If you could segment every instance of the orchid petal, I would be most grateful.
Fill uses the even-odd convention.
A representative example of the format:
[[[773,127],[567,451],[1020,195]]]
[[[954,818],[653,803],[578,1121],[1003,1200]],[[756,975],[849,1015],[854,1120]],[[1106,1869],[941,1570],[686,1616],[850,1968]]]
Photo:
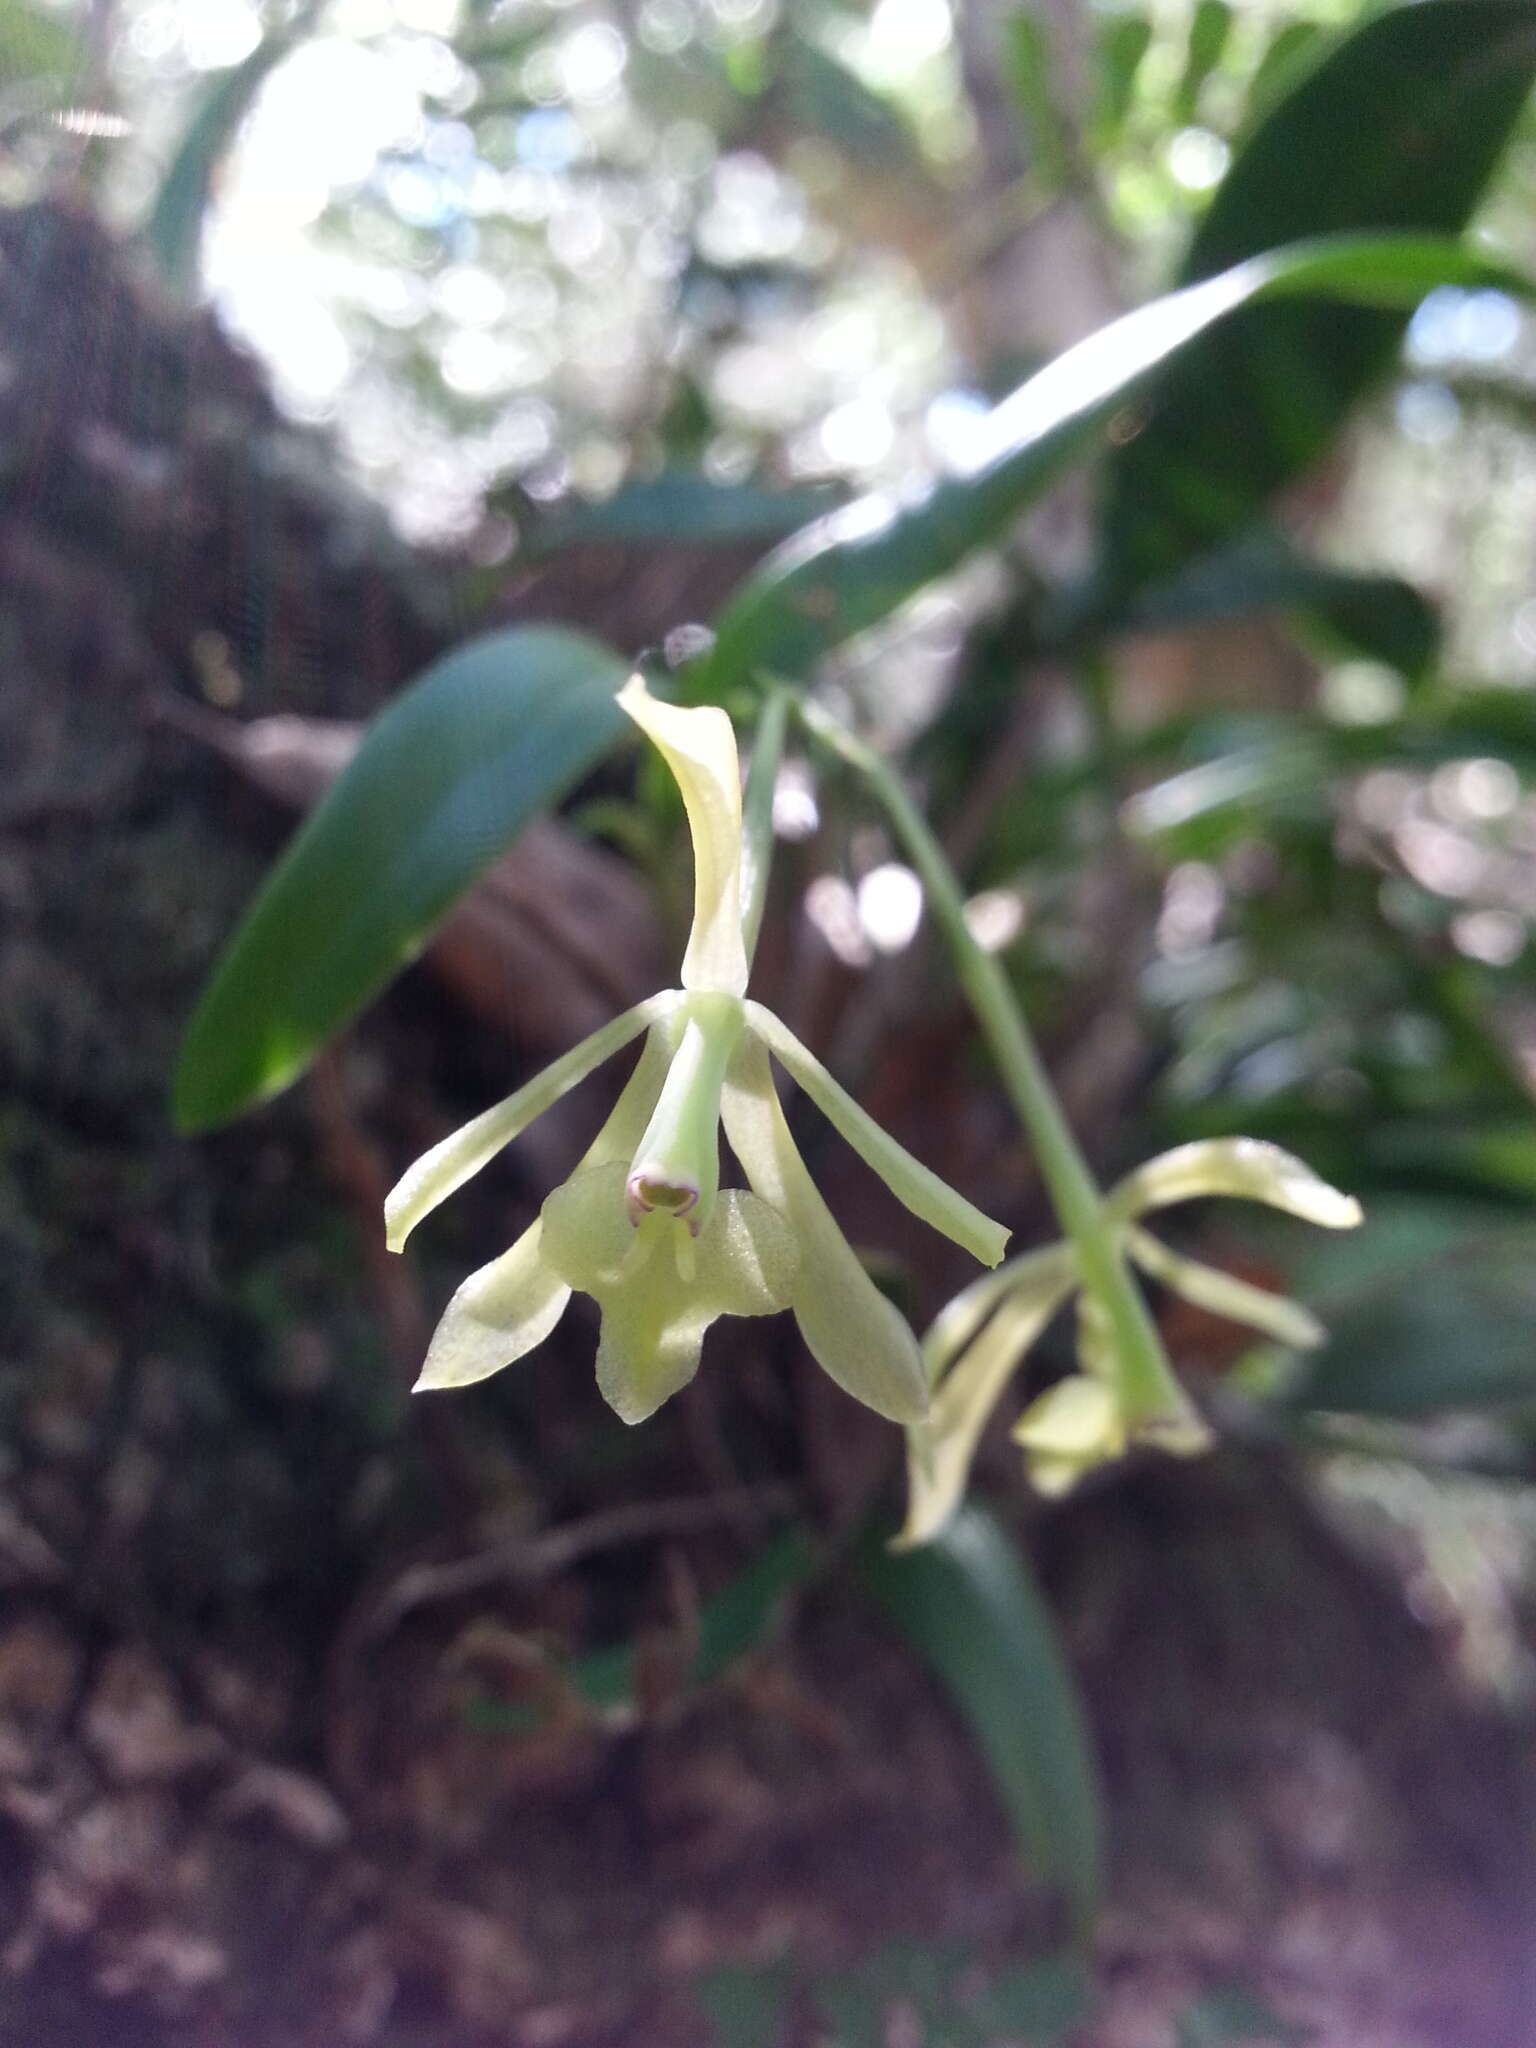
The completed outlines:
[[[922,1347],[930,1388],[937,1386],[950,1364],[970,1342],[994,1310],[1018,1284],[1031,1284],[1042,1260],[1048,1258],[1073,1262],[1072,1250],[1065,1244],[1059,1244],[1017,1256],[978,1278],[946,1302],[923,1337]]]
[[[420,1392],[465,1386],[484,1379],[526,1355],[550,1334],[565,1309],[571,1290],[541,1257],[541,1222],[537,1219],[500,1257],[469,1276],[456,1291],[436,1329],[414,1391]]]
[[[948,1344],[941,1315],[924,1339],[923,1351],[935,1389],[927,1418],[908,1429],[909,1501],[906,1523],[893,1548],[908,1548],[929,1541],[943,1529],[961,1502],[980,1435],[1009,1382],[1076,1282],[1076,1264],[1068,1247],[1054,1246],[1008,1263],[1013,1280],[991,1318],[942,1380],[942,1366],[930,1348],[937,1334],[939,1350]]]
[[[1293,1300],[1245,1282],[1234,1274],[1174,1252],[1144,1230],[1133,1227],[1126,1234],[1126,1246],[1132,1260],[1147,1274],[1196,1307],[1246,1325],[1286,1346],[1311,1349],[1324,1341],[1326,1332],[1309,1310]]]
[[[875,1287],[825,1205],[798,1153],[777,1097],[766,1049],[751,1033],[740,1043],[727,1076],[722,1103],[726,1134],[754,1190],[785,1219],[799,1245],[800,1260],[791,1303],[807,1346],[828,1374],[850,1394],[889,1419],[904,1423],[918,1421],[926,1411],[926,1379],[916,1341],[903,1318]]]
[[[519,1360],[550,1335],[572,1292],[544,1255],[541,1219],[536,1219],[507,1252],[470,1276],[456,1291],[435,1330],[415,1392],[470,1385]],[[610,1166],[627,1159],[659,1093],[671,1053],[672,1032],[666,1022],[652,1028],[639,1061],[609,1115],[589,1147],[578,1170]]]
[[[597,1374],[602,1394],[626,1422],[642,1421],[697,1372],[703,1335],[718,1316],[770,1314],[791,1305],[798,1252],[789,1226],[766,1202],[741,1190],[726,1190],[696,1240],[683,1220],[656,1210],[631,1226],[625,1210],[625,1168],[612,1164],[578,1174],[548,1198],[543,1209],[546,1256],[561,1278],[597,1299],[602,1315]]]
[[[749,1027],[768,1046],[786,1070],[848,1142],[911,1212],[991,1268],[1002,1259],[1009,1234],[908,1152],[845,1091],[828,1070],[772,1011],[750,999],[744,1006]]]
[[[1026,1410],[1011,1434],[1024,1451],[1032,1485],[1044,1496],[1057,1497],[1069,1491],[1088,1470],[1122,1456],[1127,1446],[1125,1426],[1113,1389],[1101,1379],[1074,1374],[1052,1386]]]
[[[643,1001],[594,1032],[503,1101],[468,1122],[416,1160],[391,1191],[385,1202],[386,1240],[391,1251],[399,1251],[417,1224],[567,1092],[647,1027],[663,1019],[679,999],[673,991]]]
[[[681,973],[681,985],[688,990],[742,995],[747,987],[748,966],[741,924],[741,873],[742,807],[739,762],[733,725],[727,713],[716,707],[679,708],[652,697],[638,675],[618,693],[617,702],[662,753],[682,793],[693,843],[696,909]]]
[[[1299,1159],[1266,1141],[1240,1137],[1197,1141],[1174,1149],[1134,1170],[1111,1191],[1106,1203],[1106,1216],[1123,1223],[1154,1209],[1196,1198],[1230,1196],[1263,1202],[1321,1227],[1339,1229],[1355,1227],[1363,1219],[1359,1201],[1327,1184]]]

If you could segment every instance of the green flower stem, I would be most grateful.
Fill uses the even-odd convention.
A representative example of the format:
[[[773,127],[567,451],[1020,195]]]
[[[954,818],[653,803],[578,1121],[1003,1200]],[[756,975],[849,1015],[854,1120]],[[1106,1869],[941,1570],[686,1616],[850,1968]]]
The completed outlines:
[[[750,763],[743,796],[742,879],[742,919],[743,939],[749,967],[754,957],[764,911],[773,851],[773,799],[785,740],[791,695],[783,685],[773,685],[765,692],[753,742]]]
[[[1146,1303],[1130,1275],[1115,1232],[1104,1216],[1102,1196],[1063,1114],[1015,996],[997,959],[978,944],[966,922],[961,888],[940,845],[886,761],[817,706],[800,697],[795,705],[807,728],[859,772],[881,804],[923,882],[930,906],[951,950],[959,978],[987,1038],[1007,1090],[1032,1145],[1058,1217],[1075,1251],[1083,1285],[1101,1304],[1112,1332],[1129,1422],[1164,1411],[1176,1385]]]

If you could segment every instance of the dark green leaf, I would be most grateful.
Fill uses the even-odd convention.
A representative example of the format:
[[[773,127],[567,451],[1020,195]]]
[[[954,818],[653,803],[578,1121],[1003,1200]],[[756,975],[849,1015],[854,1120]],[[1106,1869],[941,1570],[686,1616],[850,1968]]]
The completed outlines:
[[[1152,21],[1141,12],[1129,11],[1113,14],[1101,24],[1098,41],[1098,99],[1093,121],[1094,140],[1101,148],[1111,145],[1122,127],[1133,100],[1137,76],[1152,39]]]
[[[1375,306],[1411,306],[1439,284],[1491,285],[1530,296],[1530,286],[1460,245],[1442,239],[1345,237],[1279,249],[1130,313],[1056,359],[994,409],[973,460],[915,501],[899,507],[881,494],[862,497],[791,538],[743,582],[718,620],[715,648],[690,673],[693,694],[716,699],[757,673],[800,679],[822,655],[881,620],[924,585],[954,569],[970,552],[995,540],[1075,461],[1095,446],[1105,427],[1200,338],[1254,302],[1312,296]]]
[[[1072,144],[1061,109],[1049,34],[1039,17],[1026,7],[1019,9],[1003,27],[1000,68],[1002,80],[1009,89],[1024,121],[1031,169],[1043,193],[1056,193],[1068,180],[1072,167]]]
[[[1275,100],[1294,87],[1306,70],[1316,61],[1328,39],[1328,30],[1315,20],[1292,20],[1281,25],[1268,43],[1249,83],[1244,120],[1250,128],[1269,111]]]
[[[914,132],[895,103],[879,94],[817,39],[792,28],[779,45],[779,85],[793,126],[830,140],[848,160],[866,170],[899,171],[909,178],[922,176],[922,159]]]
[[[717,2048],[771,2048],[780,2039],[788,2011],[790,1987],[784,1967],[753,1969],[740,1966],[720,1966],[700,1976],[695,1986],[695,1996],[715,2028]]]
[[[564,505],[531,535],[533,551],[540,555],[591,542],[686,546],[734,545],[776,541],[827,512],[838,499],[835,490],[776,490],[749,484],[717,484],[698,472],[678,470],[626,484],[604,501]]]
[[[185,1036],[173,1093],[176,1121],[183,1131],[210,1128],[282,1089],[390,978],[418,954],[451,905],[534,817],[562,797],[612,743],[625,723],[612,701],[628,670],[618,656],[595,641],[566,629],[526,627],[487,635],[437,662],[375,721],[354,758],[311,815],[262,889],[206,986]]]
[[[1498,1224],[1486,1209],[1401,1199],[1367,1203],[1368,1226],[1349,1247],[1333,1245],[1302,1258],[1298,1279],[1328,1329],[1328,1341],[1286,1388],[1285,1406],[1407,1420],[1442,1411],[1536,1403],[1536,1236],[1528,1225]],[[1536,1168],[1536,1142],[1526,1133],[1530,1167]]]
[[[1280,2048],[1282,2044],[1299,2044],[1308,2039],[1310,2030],[1285,2021],[1244,1986],[1218,1986],[1191,2004],[1177,2021],[1178,2048],[1238,2048],[1238,2044],[1259,2043]]]
[[[1300,238],[1367,231],[1451,235],[1463,229],[1495,169],[1536,75],[1536,10],[1522,0],[1421,0],[1370,19],[1346,38],[1275,107],[1239,152],[1194,237],[1179,280],[1186,285],[1217,275],[1257,253]],[[1275,493],[1317,462],[1361,396],[1391,365],[1404,326],[1401,312],[1291,305],[1242,314],[1211,335],[1161,382],[1151,422],[1111,462],[1104,532],[1105,575],[1116,588],[1171,575],[1189,555],[1242,529]]]
[[[866,1552],[862,1575],[889,1615],[938,1675],[973,1730],[1026,1855],[1067,1901],[1078,1933],[1087,1933],[1098,1907],[1102,1823],[1096,1773],[1075,1688],[1047,1604],[1015,1547],[992,1516],[968,1506],[932,1544],[908,1553]]]
[[[275,68],[313,28],[323,0],[308,0],[289,24],[265,37],[242,62],[216,75],[203,90],[159,184],[144,228],[145,240],[165,281],[177,291],[190,294],[197,286],[203,222],[217,173],[258,93]]]
[[[1191,22],[1184,70],[1174,95],[1173,110],[1175,119],[1187,123],[1195,119],[1202,89],[1224,54],[1233,24],[1233,12],[1226,0],[1199,0]]]
[[[1351,573],[1304,557],[1273,533],[1251,534],[1227,549],[1199,558],[1173,579],[1139,593],[1113,625],[1134,630],[1169,630],[1277,610],[1307,615],[1351,651],[1388,664],[1413,681],[1421,677],[1436,659],[1440,640],[1438,616],[1433,606],[1413,587],[1397,577]]]
[[[981,2016],[990,2028],[989,2040],[1001,2035],[1008,2040],[1032,2044],[1030,2048],[1051,2048],[1067,2039],[1085,2019],[1090,1998],[1090,1979],[1083,1963],[1078,1957],[1060,1956],[1008,1968],[995,1976],[981,1999]]]

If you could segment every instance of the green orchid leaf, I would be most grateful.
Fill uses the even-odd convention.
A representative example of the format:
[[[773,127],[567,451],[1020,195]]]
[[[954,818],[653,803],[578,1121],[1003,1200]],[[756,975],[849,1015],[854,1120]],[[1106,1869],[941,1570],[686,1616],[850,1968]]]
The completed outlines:
[[[1184,70],[1173,97],[1172,110],[1176,120],[1186,124],[1195,120],[1202,91],[1207,80],[1219,65],[1225,52],[1235,20],[1233,8],[1224,0],[1198,0],[1189,30]]]
[[[590,638],[561,628],[521,627],[481,637],[434,664],[374,721],[354,758],[307,820],[259,894],[213,972],[186,1031],[175,1081],[173,1113],[183,1132],[212,1128],[280,1091],[302,1072],[320,1048],[424,947],[441,918],[532,818],[560,799],[618,738],[625,726],[614,697],[629,670],[617,655]]]
[[[198,284],[203,224],[219,170],[265,83],[282,61],[315,29],[324,0],[306,0],[291,20],[264,37],[240,63],[217,73],[204,88],[161,179],[144,227],[144,240],[167,285],[189,296]]]
[[[1344,235],[1280,247],[1139,308],[1070,349],[1031,378],[994,410],[969,462],[910,504],[870,494],[811,526],[772,554],[738,589],[717,622],[715,646],[690,671],[688,689],[699,699],[716,698],[764,673],[800,679],[825,654],[881,620],[912,595],[1000,536],[1074,463],[1098,445],[1107,426],[1201,340],[1242,309],[1271,301],[1312,298],[1404,311],[1440,284],[1491,285],[1530,296],[1531,286],[1459,243],[1438,237]]]
[[[703,474],[680,469],[627,482],[605,500],[567,503],[532,531],[530,552],[536,559],[575,546],[630,544],[663,548],[770,545],[833,508],[839,495],[835,489],[776,490],[761,485],[718,483]]]
[[[1517,1223],[1494,1222],[1486,1204],[1398,1197],[1372,1205],[1372,1228],[1357,1238],[1323,1242],[1304,1251],[1299,1264],[1310,1294],[1328,1322],[1328,1342],[1285,1379],[1277,1398],[1281,1409],[1295,1415],[1319,1411],[1411,1423],[1454,1411],[1536,1413],[1536,1348],[1530,1339],[1536,1314],[1536,1235],[1523,1212]]]
[[[1281,97],[1291,90],[1326,50],[1330,33],[1325,24],[1312,20],[1282,22],[1268,42],[1249,82],[1243,116],[1245,134],[1253,131]]]
[[[1079,1936],[1087,1936],[1097,1911],[1101,1880],[1103,1821],[1095,1766],[1077,1694],[1048,1605],[1019,1551],[994,1517],[969,1506],[927,1547],[897,1556],[872,1544],[860,1554],[861,1575],[886,1612],[947,1688],[978,1741],[1025,1855],[1044,1880],[1061,1891]]]
[[[1168,860],[1215,859],[1236,841],[1253,833],[1257,820],[1290,815],[1297,806],[1315,806],[1329,782],[1330,736],[1297,723],[1249,745],[1238,745],[1152,784],[1127,801],[1120,813],[1125,830],[1133,837],[1159,841],[1159,853]]]
[[[1121,612],[1101,619],[1107,630],[1161,632],[1275,612],[1294,613],[1349,652],[1386,663],[1414,682],[1431,669],[1440,650],[1440,621],[1435,607],[1415,588],[1398,577],[1350,572],[1305,556],[1271,531],[1247,534],[1231,546],[1199,557],[1172,579],[1137,592]]]
[[[1073,169],[1073,142],[1061,109],[1064,82],[1058,78],[1052,39],[1042,21],[1027,7],[1019,7],[1003,26],[999,54],[1000,78],[1018,108],[1027,138],[1031,175],[1044,193],[1053,194],[1065,186]]]
[[[1091,122],[1094,143],[1102,150],[1110,149],[1118,137],[1134,102],[1138,77],[1153,40],[1153,24],[1146,13],[1133,9],[1118,10],[1099,23],[1097,39],[1097,102]]]
[[[1301,238],[1354,234],[1456,235],[1465,227],[1499,160],[1536,78],[1536,13],[1522,0],[1420,0],[1376,14],[1338,40],[1270,111],[1242,145],[1195,233],[1178,282],[1190,287]],[[1295,304],[1240,313],[1191,347],[1157,387],[1149,424],[1111,457],[1103,532],[1104,582],[1119,591],[1170,575],[1194,554],[1241,531],[1274,495],[1319,460],[1364,392],[1389,368],[1404,328],[1404,309],[1383,305],[1378,311]]]

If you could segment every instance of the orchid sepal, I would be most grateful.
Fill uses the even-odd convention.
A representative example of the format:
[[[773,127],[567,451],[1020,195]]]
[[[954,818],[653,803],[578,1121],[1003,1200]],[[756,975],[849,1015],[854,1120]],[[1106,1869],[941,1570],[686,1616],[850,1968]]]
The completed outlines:
[[[990,1267],[996,1267],[1003,1257],[1009,1233],[914,1157],[844,1090],[825,1066],[773,1012],[749,998],[744,1005],[748,1025],[855,1151],[866,1161],[909,1211]]]
[[[399,1252],[418,1223],[505,1148],[548,1108],[649,1027],[663,1021],[681,1000],[677,991],[666,991],[642,1001],[601,1027],[542,1070],[519,1090],[462,1126],[417,1159],[396,1184],[385,1200],[386,1240],[389,1250]]]
[[[919,1420],[928,1407],[926,1377],[915,1337],[895,1307],[879,1292],[826,1207],[795,1146],[775,1090],[765,1045],[751,1032],[743,1037],[729,1069],[721,1103],[726,1134],[754,1190],[786,1218],[800,1245],[800,1260],[790,1304],[807,1345],[827,1374],[854,1397],[888,1418],[902,1423]]]
[[[748,964],[742,928],[742,802],[735,732],[727,713],[715,707],[679,708],[652,697],[638,674],[618,694],[616,702],[661,752],[680,789],[688,819],[694,850],[695,911],[679,979],[684,990],[742,996],[747,988]]]

